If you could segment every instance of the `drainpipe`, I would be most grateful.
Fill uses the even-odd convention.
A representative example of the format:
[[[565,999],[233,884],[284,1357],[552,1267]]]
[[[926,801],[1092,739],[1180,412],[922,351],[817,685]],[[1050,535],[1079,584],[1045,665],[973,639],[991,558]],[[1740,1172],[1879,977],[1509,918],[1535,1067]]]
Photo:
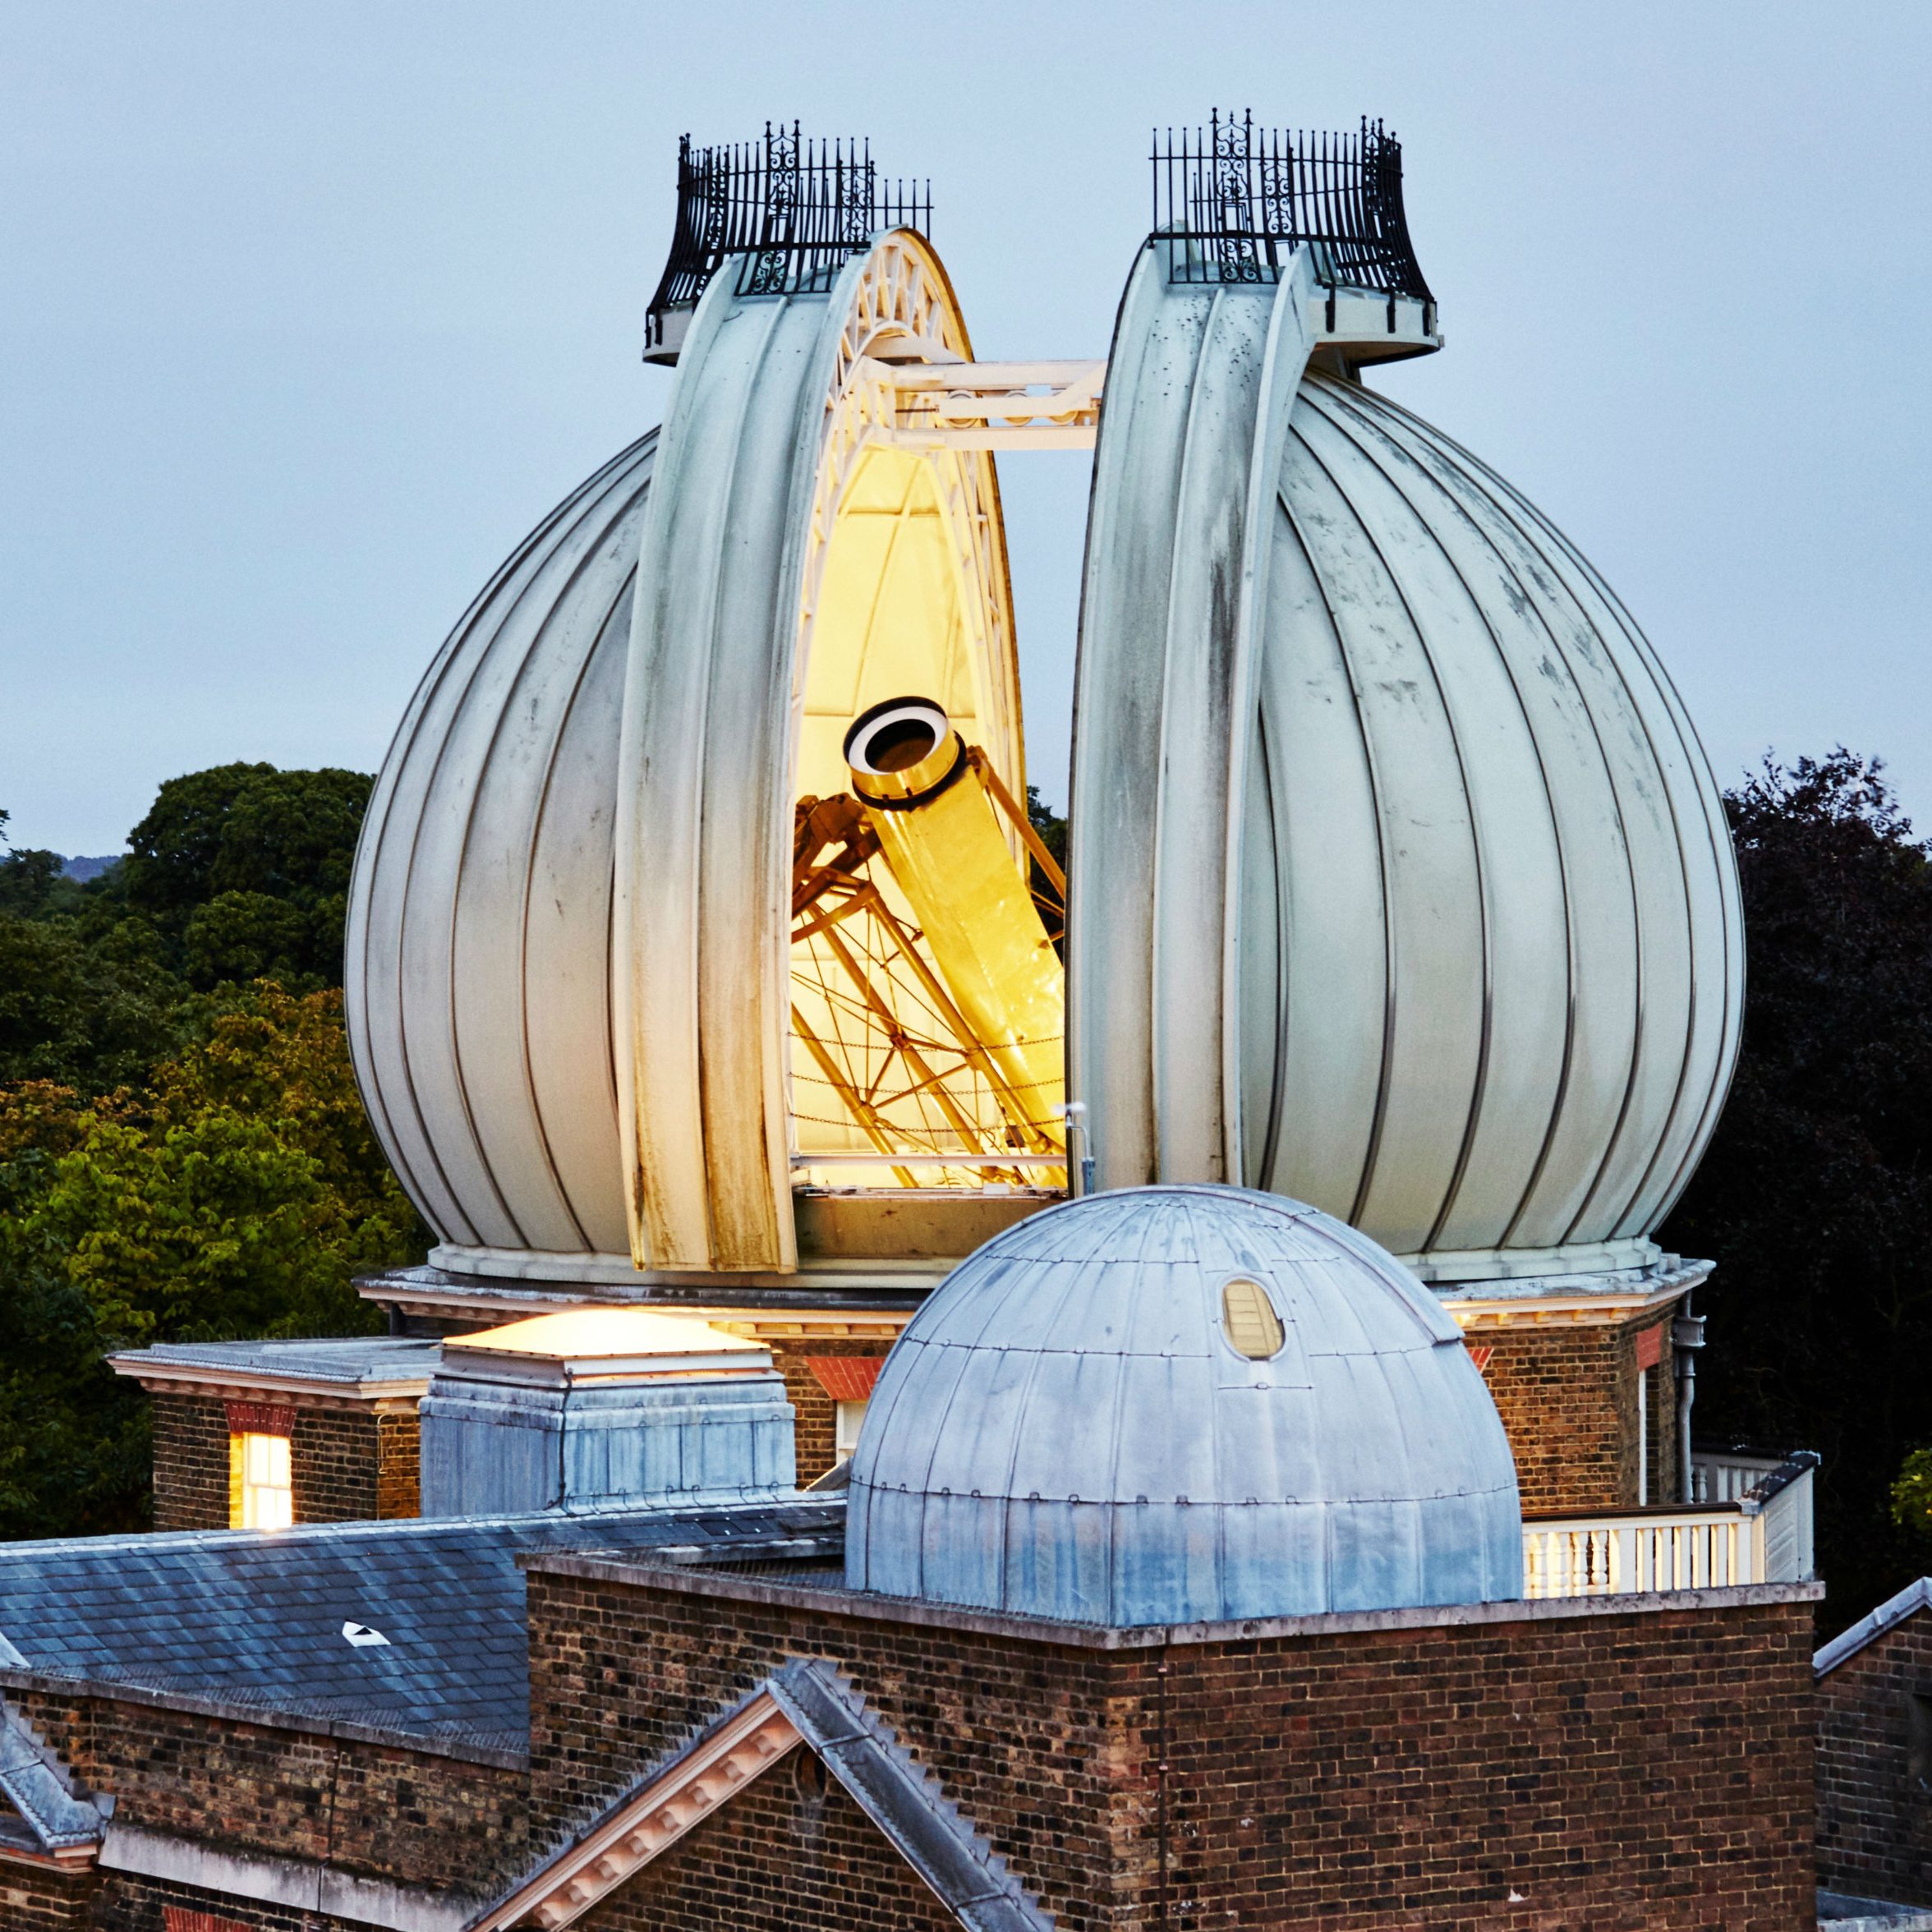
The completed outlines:
[[[1094,1193],[1095,1164],[1087,1121],[1088,1108],[1083,1102],[1067,1102],[1058,1110],[1066,1122],[1070,1190],[1074,1198],[1083,1198]],[[1079,1151],[1077,1161],[1074,1157],[1076,1136]]]
[[[1677,1382],[1676,1412],[1681,1502],[1687,1504],[1697,1502],[1691,1457],[1692,1410],[1695,1400],[1696,1353],[1704,1346],[1704,1318],[1690,1313],[1692,1296],[1687,1293],[1672,1325]]]

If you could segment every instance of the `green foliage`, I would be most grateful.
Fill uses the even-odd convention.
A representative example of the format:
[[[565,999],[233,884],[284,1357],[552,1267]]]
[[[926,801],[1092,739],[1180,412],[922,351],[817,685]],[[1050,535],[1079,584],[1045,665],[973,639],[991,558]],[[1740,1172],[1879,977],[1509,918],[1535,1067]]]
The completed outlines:
[[[157,1068],[145,1089],[86,1106],[71,1092],[43,1081],[0,1090],[0,1267],[11,1290],[0,1302],[0,1536],[49,1535],[139,1525],[147,1504],[145,1405],[101,1363],[107,1352],[163,1341],[371,1332],[377,1318],[352,1287],[352,1276],[419,1257],[425,1234],[376,1148],[354,1091],[336,991],[297,997],[264,983],[214,1021],[209,1038]]]
[[[182,1037],[186,991],[154,957],[154,936],[136,921],[111,928],[100,940],[90,941],[71,918],[32,919],[0,912],[0,1081],[53,1079],[91,1096],[136,1080]]]
[[[1921,1447],[1907,1455],[1891,1490],[1891,1506],[1893,1520],[1921,1551],[1921,1562],[1932,1557],[1932,1448]]]
[[[1056,812],[1042,799],[1036,785],[1028,784],[1026,794],[1026,807],[1030,824],[1064,873],[1067,866],[1069,820]]]
[[[1932,1222],[1932,864],[1898,809],[1879,766],[1841,749],[1822,761],[1765,766],[1727,798],[1742,881],[1749,964],[1742,1055],[1724,1115],[1700,1171],[1658,1237],[1668,1249],[1715,1258],[1718,1269],[1698,1296],[1712,1344],[1700,1364],[1696,1424],[1700,1440],[1821,1451],[1817,1542],[1834,1626],[1852,1620],[1924,1570],[1925,1558],[1893,1513],[1893,1484],[1906,1447],[1932,1438],[1932,1258],[1924,1232]]]
[[[84,884],[63,877],[58,854],[14,851],[0,858],[0,1537],[47,1536],[140,1527],[148,1511],[147,1407],[140,1391],[104,1367],[107,1352],[162,1341],[368,1332],[376,1319],[351,1286],[353,1275],[420,1258],[428,1238],[375,1145],[352,1083],[337,990],[346,889],[370,780],[355,774],[233,765],[168,782],[131,837],[129,858]]]
[[[152,918],[170,949],[171,960],[200,991],[269,976],[303,989],[340,982],[342,927],[355,844],[372,781],[366,775],[336,769],[285,772],[267,764],[232,764],[166,781],[150,812],[131,833],[124,887],[128,907]]]

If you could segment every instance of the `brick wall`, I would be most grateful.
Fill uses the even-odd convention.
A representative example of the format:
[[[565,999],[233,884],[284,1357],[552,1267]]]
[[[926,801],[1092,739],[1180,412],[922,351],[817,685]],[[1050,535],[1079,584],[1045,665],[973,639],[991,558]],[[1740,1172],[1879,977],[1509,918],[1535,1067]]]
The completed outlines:
[[[214,1397],[158,1391],[151,1394],[154,1525],[161,1531],[227,1528],[229,1525],[229,1434],[224,1402]]]
[[[378,1415],[377,1515],[383,1519],[415,1518],[420,1515],[420,1420],[413,1408],[407,1413],[386,1413]]]
[[[1932,1906],[1932,1611],[1920,1609],[1842,1662],[1819,1680],[1818,1825],[1819,1884],[1859,1896]]]
[[[1004,1635],[853,1620],[834,1614],[564,1578],[533,1567],[527,1577],[531,1631],[532,1842],[545,1842],[594,1815],[646,1767],[677,1747],[794,1655],[851,1659],[854,1681],[971,1818],[988,1828],[1028,1883],[1041,1870],[1060,1879],[1052,1903],[1063,1932],[1115,1924],[1102,1907],[1114,1883],[1116,1819],[1094,1792],[1125,1763],[1121,1722],[1110,1695],[1119,1663],[1104,1650],[1015,1642]]]
[[[802,1753],[794,1752],[689,1833],[579,1921],[587,1932],[852,1932],[854,1927],[892,1928],[892,1932],[957,1932],[957,1922],[835,1781],[824,1780],[816,1791],[798,1777]]]
[[[114,1874],[105,1881],[100,1918],[108,1932],[226,1932],[238,1927],[242,1932],[334,1932],[338,1926],[348,1932],[348,1923],[328,1915],[204,1893],[197,1889]]]
[[[796,1410],[795,1450],[798,1484],[804,1486],[827,1472],[835,1465],[835,1404],[807,1364],[810,1356],[882,1359],[890,1345],[879,1338],[775,1339],[761,1336],[772,1351],[774,1364],[784,1378],[787,1395]]]
[[[1510,1439],[1526,1514],[1566,1513],[1636,1506],[1638,1500],[1637,1337],[1662,1321],[1666,1327],[1658,1365],[1649,1373],[1650,1502],[1678,1501],[1674,1354],[1668,1343],[1669,1312],[1621,1324],[1548,1322],[1473,1325],[1465,1334],[1472,1350],[1489,1350],[1483,1372]]]
[[[341,1868],[409,1883],[475,1888],[520,1870],[529,1856],[522,1771],[307,1732],[110,1700],[15,1690],[8,1695],[85,1787],[116,1796],[116,1821],[297,1859],[329,1860]]]
[[[294,1520],[298,1523],[324,1523],[370,1520],[378,1516],[379,1419],[366,1409],[302,1408],[296,1411],[291,1450]]]
[[[1728,1603],[1644,1614],[1513,1615],[1507,1621],[1114,1649],[1026,1639],[1003,1631],[852,1617],[819,1594],[674,1586],[576,1576],[540,1565],[531,1571],[535,1836],[576,1820],[792,1655],[830,1656],[1066,1928],[1308,1927],[1339,1932],[1517,1925],[1545,1932],[1632,1928],[1796,1932],[1812,1925],[1810,1602]],[[739,1847],[751,1866],[775,1854],[775,1827]]]
[[[0,1857],[0,1925],[8,1932],[91,1932],[95,1921],[91,1915],[99,1888],[98,1874],[91,1866],[76,1871],[59,1871]]]
[[[1176,1647],[1167,1654],[1166,1896],[1191,1908],[1177,1923],[1384,1927],[1520,1925],[1546,1932],[1570,1928],[1809,1928],[1814,1924],[1808,1603],[1768,1609],[1585,1617],[1531,1625],[1373,1632],[1300,1641]]]
[[[362,1405],[295,1408],[290,1446],[295,1522],[326,1523],[419,1515],[420,1428],[414,1413],[380,1415]],[[159,1390],[152,1394],[155,1526],[162,1531],[226,1528],[230,1525],[229,1428],[226,1404],[216,1397]]]

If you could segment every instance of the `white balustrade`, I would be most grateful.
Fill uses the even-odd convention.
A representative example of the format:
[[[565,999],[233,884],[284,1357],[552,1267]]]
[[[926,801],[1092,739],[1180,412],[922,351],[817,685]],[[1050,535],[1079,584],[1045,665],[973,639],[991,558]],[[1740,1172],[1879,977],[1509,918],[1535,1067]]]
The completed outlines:
[[[1573,1518],[1525,1520],[1525,1595],[1532,1598],[1613,1595],[1809,1580],[1814,1574],[1812,1516],[1815,1455],[1800,1451],[1783,1459],[1700,1451],[1692,1456],[1695,1505],[1681,1508],[1604,1512]]]
[[[1533,1598],[1622,1594],[1735,1586],[1765,1580],[1765,1544],[1761,1517],[1734,1506],[1525,1522],[1525,1596]]]

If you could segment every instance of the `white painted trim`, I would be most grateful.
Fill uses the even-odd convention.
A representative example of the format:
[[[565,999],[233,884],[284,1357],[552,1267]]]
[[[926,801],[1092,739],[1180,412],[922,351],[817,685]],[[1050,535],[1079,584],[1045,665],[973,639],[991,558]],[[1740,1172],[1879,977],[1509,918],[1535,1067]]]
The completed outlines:
[[[372,1378],[359,1382],[339,1381],[274,1373],[242,1373],[232,1367],[182,1363],[154,1364],[123,1356],[109,1356],[108,1364],[117,1375],[136,1380],[149,1391],[185,1387],[211,1396],[247,1400],[266,1395],[296,1398],[292,1405],[310,1407],[325,1405],[360,1409],[382,1401],[412,1401],[426,1393],[430,1376]]]
[[[288,1907],[398,1932],[462,1932],[470,1909],[448,1893],[355,1875],[319,1861],[218,1849],[172,1833],[109,1824],[99,1856],[101,1867],[186,1886],[221,1897]]]
[[[798,1745],[802,1734],[766,1690],[715,1734],[657,1778],[577,1846],[554,1861],[507,1899],[472,1923],[472,1932],[496,1932],[530,1918],[545,1932],[559,1932]]]

